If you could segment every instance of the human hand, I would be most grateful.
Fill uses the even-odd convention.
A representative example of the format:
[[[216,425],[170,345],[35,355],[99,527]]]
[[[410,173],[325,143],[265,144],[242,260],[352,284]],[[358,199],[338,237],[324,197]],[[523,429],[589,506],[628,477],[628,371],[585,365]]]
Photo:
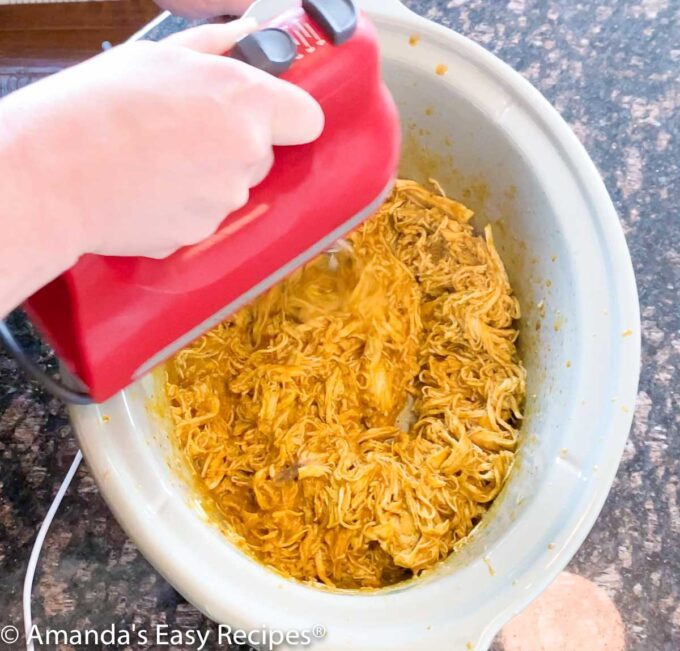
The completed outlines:
[[[156,3],[162,8],[168,10],[175,15],[187,18],[208,18],[218,16],[239,16],[243,14],[247,8],[255,0],[156,0]]]
[[[24,179],[26,193],[41,179],[40,210],[47,220],[57,220],[78,255],[87,252],[112,255],[164,257],[182,246],[199,242],[214,232],[226,215],[247,203],[249,188],[262,181],[273,163],[272,145],[293,145],[313,141],[323,129],[323,115],[317,102],[301,89],[236,60],[216,55],[228,50],[237,39],[255,28],[255,22],[248,20],[222,25],[207,25],[173,35],[160,43],[138,42],[123,45],[10,95],[0,106],[2,121],[15,144],[13,168],[17,170],[17,183]]]

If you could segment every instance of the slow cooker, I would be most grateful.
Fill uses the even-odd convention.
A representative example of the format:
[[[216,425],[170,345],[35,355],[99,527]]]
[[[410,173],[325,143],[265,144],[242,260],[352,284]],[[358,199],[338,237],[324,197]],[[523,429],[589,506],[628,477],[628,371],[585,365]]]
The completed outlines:
[[[334,592],[291,581],[262,566],[233,546],[206,514],[172,445],[169,423],[164,416],[163,385],[153,372],[103,404],[72,408],[71,415],[87,464],[117,520],[155,568],[188,600],[212,619],[242,629],[324,630],[314,647],[330,650],[486,649],[501,626],[540,593],[569,561],[593,525],[613,481],[631,423],[639,371],[640,325],[636,288],[629,254],[614,208],[596,168],[569,127],[543,97],[514,70],[465,37],[414,14],[396,0],[364,0],[359,3],[376,24],[382,47],[384,78],[398,105],[404,130],[401,175],[423,181],[434,177],[450,195],[474,209],[477,228],[492,222],[495,240],[521,304],[521,353],[528,372],[528,396],[518,458],[504,490],[464,547],[427,575],[392,588],[370,592]]]

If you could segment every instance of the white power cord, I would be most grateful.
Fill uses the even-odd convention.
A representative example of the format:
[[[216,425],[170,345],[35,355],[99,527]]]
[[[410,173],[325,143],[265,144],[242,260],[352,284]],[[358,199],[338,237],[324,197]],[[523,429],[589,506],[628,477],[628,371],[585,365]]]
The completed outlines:
[[[31,600],[33,581],[42,546],[50,526],[66,492],[82,460],[82,454],[79,449],[41,525],[34,543],[29,560],[23,588],[23,608],[26,645],[27,651],[34,651],[34,646],[30,636],[32,628]]]

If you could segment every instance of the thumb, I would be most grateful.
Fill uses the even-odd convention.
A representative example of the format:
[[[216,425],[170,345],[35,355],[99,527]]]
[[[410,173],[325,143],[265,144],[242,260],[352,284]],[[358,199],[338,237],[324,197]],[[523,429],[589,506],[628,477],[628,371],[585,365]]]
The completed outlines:
[[[208,24],[181,31],[163,39],[163,43],[185,47],[189,49],[208,54],[223,54],[233,47],[236,41],[257,29],[257,23],[253,17],[229,22],[225,24]]]
[[[276,145],[292,145],[308,143],[318,138],[324,127],[324,114],[318,102],[309,94],[299,87],[285,81],[272,77],[271,81],[273,86],[272,143]]]

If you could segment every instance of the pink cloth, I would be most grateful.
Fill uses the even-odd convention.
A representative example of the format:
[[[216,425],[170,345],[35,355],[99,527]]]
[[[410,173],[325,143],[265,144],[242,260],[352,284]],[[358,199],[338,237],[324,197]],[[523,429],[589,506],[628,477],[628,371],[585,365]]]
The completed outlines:
[[[623,623],[616,607],[605,591],[583,577],[563,572],[538,598],[504,627],[501,637],[504,651],[624,651],[625,644]]]

